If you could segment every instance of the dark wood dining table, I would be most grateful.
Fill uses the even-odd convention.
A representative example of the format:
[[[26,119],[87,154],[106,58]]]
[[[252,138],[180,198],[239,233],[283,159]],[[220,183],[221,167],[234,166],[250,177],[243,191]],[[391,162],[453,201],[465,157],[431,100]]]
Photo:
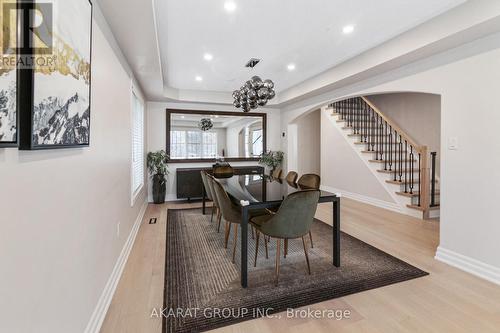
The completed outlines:
[[[241,280],[241,286],[245,289],[248,285],[248,233],[249,211],[258,209],[279,207],[286,196],[291,193],[302,190],[295,184],[291,184],[284,180],[274,179],[268,176],[260,174],[253,174],[249,175],[236,175],[229,178],[219,179],[218,180],[232,199],[241,209],[241,272],[240,276]],[[319,203],[331,202],[333,207],[333,265],[340,268],[340,197],[330,192],[321,191],[320,196]],[[205,194],[203,200],[203,214],[205,214]]]

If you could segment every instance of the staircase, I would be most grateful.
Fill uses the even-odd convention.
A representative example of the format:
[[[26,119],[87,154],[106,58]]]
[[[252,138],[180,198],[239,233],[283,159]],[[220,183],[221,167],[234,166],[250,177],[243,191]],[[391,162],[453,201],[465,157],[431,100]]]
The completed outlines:
[[[419,145],[390,119],[383,114],[367,99],[363,97],[358,97],[332,103],[327,108],[335,119],[336,124],[362,156],[376,171],[378,177],[391,192],[396,194],[395,198],[400,205],[405,208],[401,210],[409,215],[425,219],[439,216],[439,192],[435,166],[436,152],[429,153],[428,147]]]

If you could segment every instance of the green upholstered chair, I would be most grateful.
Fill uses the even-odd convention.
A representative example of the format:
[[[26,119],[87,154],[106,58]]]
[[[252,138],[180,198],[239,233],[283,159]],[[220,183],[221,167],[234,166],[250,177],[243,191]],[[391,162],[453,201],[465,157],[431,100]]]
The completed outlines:
[[[289,171],[286,177],[286,181],[291,184],[293,184],[297,182],[298,175],[297,172],[293,171]]]
[[[227,248],[228,241],[230,232],[230,228],[231,224],[235,224],[234,230],[234,234],[233,251],[232,258],[233,264],[235,261],[235,254],[237,241],[238,231],[238,226],[241,222],[241,209],[232,202],[229,196],[222,186],[217,180],[213,179],[213,184],[214,192],[217,198],[219,206],[222,216],[226,222],[224,247]]]
[[[214,212],[218,211],[217,210],[217,207],[213,196],[211,187],[209,184],[208,175],[206,171],[202,170],[200,172],[202,180],[206,195],[207,199],[213,202],[213,204],[211,216],[211,223],[213,220]]]
[[[303,174],[298,181],[298,184],[301,189],[319,189],[320,187],[320,176],[319,176],[315,174]]]
[[[233,260],[233,264],[235,260],[235,253],[237,240],[238,226],[241,222],[241,207],[235,204],[231,199],[228,194],[222,186],[213,176],[209,175],[209,177],[212,181],[212,192],[216,200],[222,218],[226,221],[225,228],[225,236],[224,247],[227,248],[232,223],[236,225],[234,229]],[[267,211],[264,209],[260,209],[256,210],[250,210],[249,214],[249,218],[263,215],[267,215]],[[252,232],[253,237],[254,230],[253,225],[250,225]],[[220,218],[219,220],[219,226],[220,224]]]
[[[214,177],[210,174],[209,173],[205,173],[207,181],[208,186],[211,193],[213,202],[216,208],[217,216],[216,214],[217,228],[217,232],[220,232],[220,223],[221,225],[222,216],[219,203],[218,198],[215,192],[214,182],[216,181]]]
[[[300,177],[300,178],[297,183],[300,189],[315,189],[319,190],[320,188],[320,176],[315,174],[305,174]],[[314,247],[312,235],[310,232],[309,235],[311,244],[311,248],[313,248]]]
[[[280,252],[281,250],[281,240],[285,240],[285,253],[287,250],[287,240],[292,239],[302,238],[302,241],[307,264],[308,273],[310,274],[310,266],[304,236],[310,232],[320,195],[319,190],[305,190],[293,193],[287,196],[276,213],[252,217],[250,221],[254,226],[257,232],[256,239],[256,248],[254,265],[256,266],[260,233],[271,238],[276,238],[277,242],[276,263],[276,285],[278,284],[279,278]]]

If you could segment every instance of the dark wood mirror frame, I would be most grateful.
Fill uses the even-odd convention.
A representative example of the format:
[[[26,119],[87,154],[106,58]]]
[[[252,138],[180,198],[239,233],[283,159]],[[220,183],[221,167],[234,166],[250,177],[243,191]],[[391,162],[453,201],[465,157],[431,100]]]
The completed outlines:
[[[262,118],[263,130],[263,151],[267,151],[267,115],[264,113],[253,113],[233,112],[193,110],[166,109],[166,152],[170,157],[170,150],[171,114],[185,114],[194,115],[192,114],[209,115],[237,116],[244,117],[258,117]],[[207,158],[203,158],[199,159],[169,159],[168,163],[190,163],[211,162],[215,162],[217,159]],[[258,161],[260,158],[234,157],[225,157],[224,160],[228,162],[247,161]]]

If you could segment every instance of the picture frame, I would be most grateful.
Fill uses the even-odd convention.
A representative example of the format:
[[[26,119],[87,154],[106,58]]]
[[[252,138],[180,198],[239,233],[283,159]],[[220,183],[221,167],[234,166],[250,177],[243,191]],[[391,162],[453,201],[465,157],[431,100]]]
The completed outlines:
[[[18,36],[17,29],[18,19],[17,15],[13,16],[5,17],[6,11],[4,10],[5,0],[0,0],[2,12],[0,13],[3,26],[2,37],[2,62],[0,65],[0,148],[13,148],[18,147],[19,127],[18,96],[18,85],[19,79],[17,67],[12,65],[12,60],[16,63],[18,58],[16,52],[17,40]],[[7,3],[17,9],[17,1],[12,0]]]
[[[91,0],[67,0],[53,2],[53,8],[43,9],[52,11],[48,17],[53,21],[45,23],[45,16],[38,35],[25,28],[22,32],[24,41],[32,38],[36,41],[21,53],[25,56],[28,52],[38,64],[19,69],[19,84],[18,88],[19,104],[19,150],[38,150],[86,147],[90,146],[91,79],[92,39],[92,19],[93,9]],[[30,9],[39,9],[44,3],[40,0],[29,0]],[[28,18],[32,27],[35,16],[30,14]],[[50,52],[46,50],[50,43],[52,43]],[[44,37],[51,42],[45,42]]]

